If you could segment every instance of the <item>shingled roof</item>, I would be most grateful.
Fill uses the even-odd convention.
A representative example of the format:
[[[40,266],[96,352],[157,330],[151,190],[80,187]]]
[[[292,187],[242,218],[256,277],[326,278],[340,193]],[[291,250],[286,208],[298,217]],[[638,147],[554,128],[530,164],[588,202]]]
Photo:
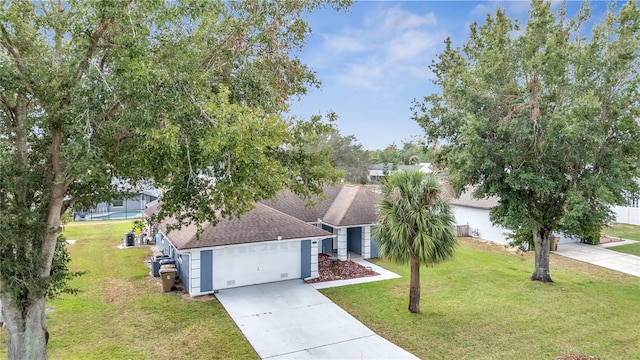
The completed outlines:
[[[451,204],[461,206],[483,209],[490,209],[498,205],[499,198],[495,197],[490,197],[478,199],[473,197],[474,188],[468,188],[463,192],[461,193],[459,197],[450,200]]]
[[[369,187],[350,185],[340,185],[324,187],[325,198],[313,198],[311,204],[292,192],[287,191],[280,193],[277,199],[261,202],[270,207],[307,222],[321,222],[335,227],[373,224],[377,223],[377,205],[381,196]]]
[[[254,210],[232,220],[222,219],[213,227],[209,222],[202,224],[203,231],[198,238],[197,233],[197,228],[195,224],[171,231],[168,235],[173,245],[179,250],[188,249],[270,241],[294,239],[304,239],[333,236],[332,234],[296,218],[262,204],[258,203]],[[167,225],[175,223],[175,219],[166,219],[156,226],[167,235]],[[158,211],[160,204],[155,204],[145,210],[145,214],[149,216]]]

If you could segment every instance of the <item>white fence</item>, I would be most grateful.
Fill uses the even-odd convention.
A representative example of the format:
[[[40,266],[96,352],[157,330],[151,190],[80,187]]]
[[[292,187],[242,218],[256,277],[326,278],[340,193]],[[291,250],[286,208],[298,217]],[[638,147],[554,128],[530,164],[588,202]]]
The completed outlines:
[[[628,207],[614,206],[612,209],[616,216],[615,222],[636,225],[640,225],[640,208],[636,207]]]

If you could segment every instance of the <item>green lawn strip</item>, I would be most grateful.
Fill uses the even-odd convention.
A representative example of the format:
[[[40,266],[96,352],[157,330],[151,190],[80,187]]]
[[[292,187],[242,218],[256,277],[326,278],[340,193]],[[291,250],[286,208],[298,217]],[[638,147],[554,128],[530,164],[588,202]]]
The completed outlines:
[[[71,284],[82,291],[76,296],[66,294],[59,299],[47,303],[48,313],[48,328],[50,333],[49,354],[51,359],[237,359],[257,359],[257,355],[224,309],[215,298],[192,299],[187,296],[162,294],[159,279],[149,278],[149,268],[142,261],[150,256],[148,248],[135,248],[119,249],[124,234],[131,229],[132,221],[115,222],[91,222],[73,223],[66,226],[65,236],[77,242],[68,246],[72,260],[70,268],[76,271],[89,271],[86,275],[74,279]],[[6,345],[6,329],[0,332],[0,340]],[[6,357],[6,346],[0,346],[0,358]]]
[[[616,251],[633,255],[640,256],[640,243],[636,243],[632,244],[629,244],[617,246],[608,247],[609,250],[613,250]]]
[[[628,224],[614,223],[610,226],[604,227],[601,232],[605,235],[616,238],[620,238],[640,241],[640,226]],[[608,249],[616,251],[633,255],[640,256],[640,243],[636,243],[634,244],[630,244],[608,247]]]
[[[609,226],[602,227],[602,234],[605,235],[616,238],[620,238],[634,240],[640,240],[640,226],[628,224],[613,223]]]
[[[407,312],[409,267],[377,261],[379,265],[404,276],[400,279],[327,289],[322,292],[348,311],[377,333],[422,358],[457,358],[480,359],[525,358],[553,358],[562,354],[577,353],[598,356],[602,358],[631,359],[640,358],[640,344],[634,338],[640,318],[640,313],[634,310],[640,298],[640,282],[637,278],[552,255],[552,275],[556,283],[544,284],[528,281],[533,268],[532,254],[524,256],[502,252],[498,246],[495,251],[474,247],[473,243],[464,240],[454,259],[435,268],[423,269],[421,274],[422,288],[421,314],[415,315]]]

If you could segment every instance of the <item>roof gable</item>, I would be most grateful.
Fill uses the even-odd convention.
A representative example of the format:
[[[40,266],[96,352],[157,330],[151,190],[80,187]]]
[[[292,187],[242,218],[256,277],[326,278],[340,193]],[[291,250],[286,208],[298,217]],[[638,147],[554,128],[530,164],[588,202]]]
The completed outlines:
[[[340,185],[338,186],[329,186],[324,188],[325,197],[311,199],[311,204],[292,192],[288,191],[281,193],[276,200],[264,201],[261,203],[307,222],[322,222],[335,227],[372,224],[377,223],[377,205],[381,195],[373,191],[370,187],[350,185]]]
[[[454,205],[474,208],[485,209],[490,209],[498,205],[499,199],[498,197],[474,198],[473,195],[475,188],[471,187],[468,187],[457,197],[450,199],[450,203]]]

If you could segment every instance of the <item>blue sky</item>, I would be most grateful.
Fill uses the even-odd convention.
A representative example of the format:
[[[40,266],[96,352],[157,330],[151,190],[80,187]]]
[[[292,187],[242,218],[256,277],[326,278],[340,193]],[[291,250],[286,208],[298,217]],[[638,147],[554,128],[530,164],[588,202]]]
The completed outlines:
[[[443,49],[443,43],[446,37],[450,37],[455,45],[461,45],[466,41],[469,25],[474,21],[481,23],[488,13],[494,13],[498,6],[506,10],[511,17],[526,20],[529,7],[529,1],[361,1],[353,4],[348,12],[336,12],[332,10],[322,10],[308,16],[313,32],[299,56],[317,75],[324,85],[320,90],[313,90],[306,96],[292,103],[291,114],[304,117],[334,111],[339,117],[337,125],[342,135],[354,135],[366,150],[381,149],[393,143],[400,146],[403,142],[424,134],[417,123],[411,119],[412,113],[410,108],[413,100],[438,91],[431,84],[432,75],[428,66]],[[606,2],[592,2],[592,12],[602,14],[606,8]],[[569,1],[567,6],[570,15],[580,6],[580,1]],[[561,3],[554,3],[553,7],[558,8]]]

